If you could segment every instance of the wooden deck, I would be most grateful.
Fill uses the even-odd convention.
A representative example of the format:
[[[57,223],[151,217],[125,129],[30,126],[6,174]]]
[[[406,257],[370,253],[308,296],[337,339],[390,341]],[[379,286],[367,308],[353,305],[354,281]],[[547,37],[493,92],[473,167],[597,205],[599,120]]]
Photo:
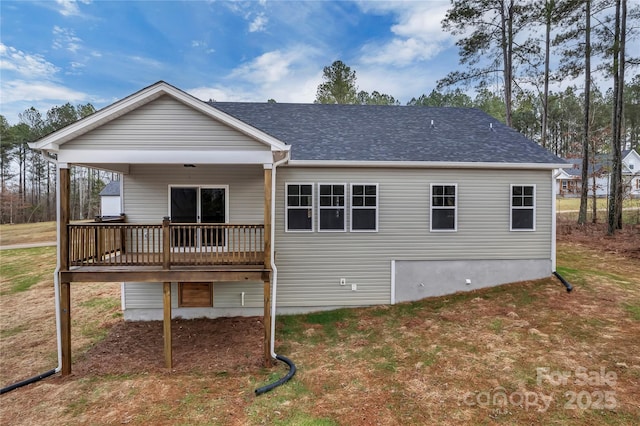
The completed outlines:
[[[269,276],[265,256],[264,225],[257,224],[174,224],[164,220],[163,224],[95,223],[69,225],[69,268],[61,271],[62,281],[79,282],[124,281],[152,281],[156,282],[175,281],[225,281],[268,280]]]

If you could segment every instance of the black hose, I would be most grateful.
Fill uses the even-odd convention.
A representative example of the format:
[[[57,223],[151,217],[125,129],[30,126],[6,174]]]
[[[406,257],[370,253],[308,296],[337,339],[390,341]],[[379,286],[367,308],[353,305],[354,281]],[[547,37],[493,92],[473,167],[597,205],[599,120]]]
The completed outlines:
[[[36,382],[52,375],[56,373],[56,369],[54,369],[44,373],[16,383],[0,389],[0,395],[11,391],[23,386]]]
[[[296,367],[294,363],[289,359],[285,357],[280,355],[276,355],[276,359],[281,361],[285,363],[290,367],[289,371],[287,375],[272,383],[259,388],[255,390],[256,397],[270,391],[275,388],[285,383],[291,379],[295,375],[296,371]]]
[[[571,284],[567,281],[556,271],[553,272],[553,273],[561,282],[566,288],[566,290],[569,294],[573,289],[573,288]]]

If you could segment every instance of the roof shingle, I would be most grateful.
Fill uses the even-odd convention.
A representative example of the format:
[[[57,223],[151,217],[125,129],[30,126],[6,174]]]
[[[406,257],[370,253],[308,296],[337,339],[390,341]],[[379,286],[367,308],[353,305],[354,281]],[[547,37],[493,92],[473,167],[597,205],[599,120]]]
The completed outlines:
[[[396,106],[316,104],[258,103],[209,102],[212,106],[292,146],[291,155],[292,160],[371,161],[471,162],[552,164],[565,164],[563,160],[482,111],[470,108],[451,108]]]

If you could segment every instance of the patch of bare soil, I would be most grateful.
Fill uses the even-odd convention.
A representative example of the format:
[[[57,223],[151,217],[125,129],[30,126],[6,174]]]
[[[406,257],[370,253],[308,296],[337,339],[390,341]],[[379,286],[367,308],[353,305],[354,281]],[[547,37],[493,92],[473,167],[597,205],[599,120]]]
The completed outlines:
[[[176,319],[172,320],[172,330],[173,372],[194,372],[218,374],[256,370],[262,366],[263,336],[262,317],[233,317],[214,319]],[[145,321],[143,322],[120,322],[110,329],[107,337],[88,350],[82,357],[74,362],[71,378],[79,376],[123,374],[155,373],[168,372],[164,365],[163,340],[163,321]]]
[[[558,220],[557,227],[557,239],[562,242],[576,244],[586,247],[609,253],[613,253],[617,255],[634,259],[640,259],[640,225],[628,225],[619,230],[612,236],[607,235],[607,224],[603,223],[589,223],[580,225],[573,221],[564,221]]]

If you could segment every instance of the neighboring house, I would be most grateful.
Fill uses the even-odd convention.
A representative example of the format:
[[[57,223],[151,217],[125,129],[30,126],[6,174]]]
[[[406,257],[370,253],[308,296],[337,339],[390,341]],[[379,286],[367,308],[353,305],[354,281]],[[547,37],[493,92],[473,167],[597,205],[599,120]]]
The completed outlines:
[[[120,181],[110,181],[103,189],[100,193],[101,201],[101,217],[105,218],[114,217],[119,217],[122,211],[120,192]]]
[[[170,317],[265,315],[265,361],[273,354],[273,316],[277,313],[294,313],[342,307],[390,304],[552,275],[555,269],[555,172],[567,163],[480,110],[461,108],[302,104],[205,103],[161,81],[34,143],[30,147],[56,156],[60,183],[59,245],[63,354],[70,351],[69,283],[123,281],[123,307],[126,320],[164,319],[166,365],[171,366]],[[122,173],[122,204],[127,224],[69,224],[69,166],[78,164]],[[63,359],[63,373],[70,373],[70,354]]]
[[[622,152],[622,174],[625,191],[625,196],[632,198],[640,198],[640,154],[634,150],[627,150]]]
[[[626,150],[622,152],[622,177],[624,188],[624,196],[632,198],[640,198],[640,155],[634,150]],[[606,155],[597,155],[594,163],[589,165],[588,174],[589,178],[588,187],[588,194],[592,197],[594,185],[594,176],[595,180],[596,197],[605,197],[609,194],[610,182],[611,157]],[[582,178],[582,159],[571,158],[566,160],[569,164],[573,164],[571,168],[561,170],[556,179],[557,183],[557,195],[563,197],[580,197]]]

